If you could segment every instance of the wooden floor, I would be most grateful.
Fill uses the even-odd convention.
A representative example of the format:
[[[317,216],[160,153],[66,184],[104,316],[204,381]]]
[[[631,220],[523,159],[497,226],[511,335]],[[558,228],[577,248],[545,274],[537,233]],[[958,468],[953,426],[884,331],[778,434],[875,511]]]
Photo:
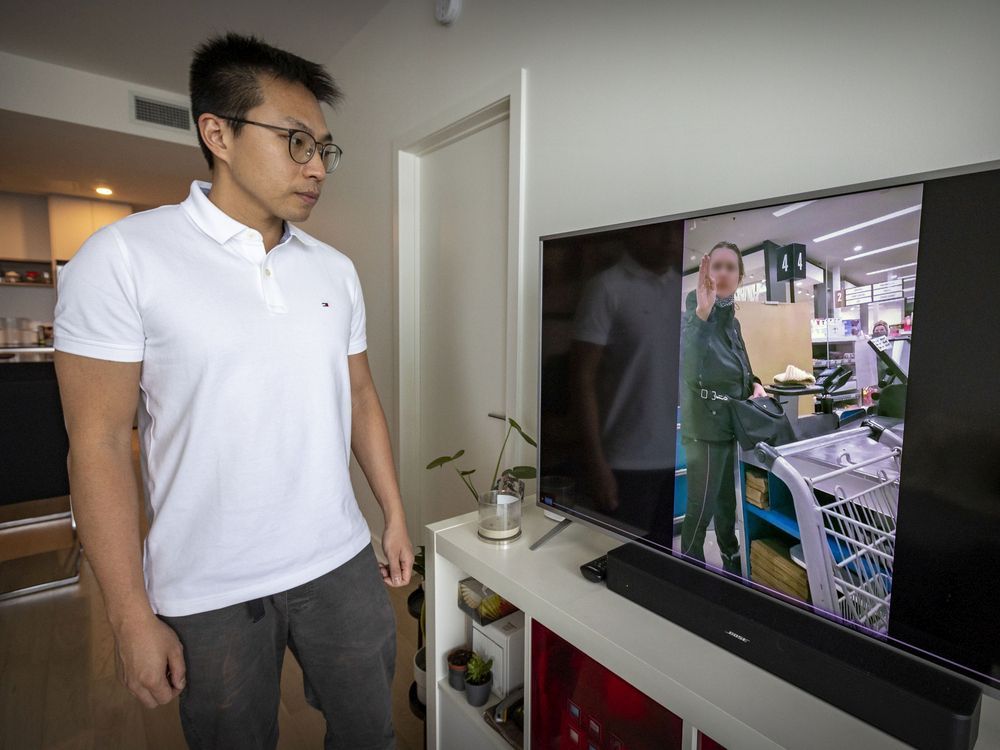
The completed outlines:
[[[69,749],[118,750],[167,750],[186,747],[180,727],[177,701],[153,710],[145,709],[120,683],[115,674],[113,638],[104,612],[100,589],[84,558],[79,584],[0,603],[0,750]],[[409,710],[408,691],[413,678],[412,662],[417,640],[417,621],[407,613],[406,598],[416,586],[416,580],[407,588],[389,590],[397,621],[397,651],[396,676],[393,685],[393,715],[399,750],[420,750],[423,746],[423,724]],[[322,715],[305,702],[301,669],[288,651],[282,676],[282,698],[279,714],[280,738],[278,747],[284,750],[322,748],[325,725]]]
[[[119,682],[115,674],[113,639],[104,613],[100,592],[88,565],[84,564],[80,584],[0,603],[0,747],[4,750],[60,749],[129,750],[186,748],[178,718],[177,701],[154,710],[145,709]],[[397,665],[393,691],[393,712],[399,750],[421,750],[423,725],[409,711],[408,690],[413,678],[412,660],[416,647],[416,622],[407,612],[405,599],[414,586],[389,591],[397,617]],[[283,667],[279,749],[322,748],[325,723],[320,713],[305,703],[301,670],[289,651]]]

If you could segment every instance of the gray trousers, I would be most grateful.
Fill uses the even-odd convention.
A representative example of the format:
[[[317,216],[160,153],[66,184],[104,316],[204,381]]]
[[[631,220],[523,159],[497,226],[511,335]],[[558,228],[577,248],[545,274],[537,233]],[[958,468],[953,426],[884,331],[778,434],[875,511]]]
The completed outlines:
[[[739,545],[735,531],[736,510],[735,467],[735,442],[721,442],[693,440],[683,442],[687,459],[687,507],[681,535],[681,553],[704,562],[704,541],[709,523],[714,520],[716,537],[726,571],[740,575]]]
[[[391,686],[395,665],[396,635],[395,620],[371,545],[342,566],[304,585],[263,598],[203,613],[178,617],[160,616],[177,633],[184,649],[187,671],[186,686],[180,696],[180,716],[185,737],[192,750],[271,750],[277,746],[281,671],[286,645],[303,669],[306,700],[323,713],[327,723],[324,749],[390,750],[396,747],[391,714]]]

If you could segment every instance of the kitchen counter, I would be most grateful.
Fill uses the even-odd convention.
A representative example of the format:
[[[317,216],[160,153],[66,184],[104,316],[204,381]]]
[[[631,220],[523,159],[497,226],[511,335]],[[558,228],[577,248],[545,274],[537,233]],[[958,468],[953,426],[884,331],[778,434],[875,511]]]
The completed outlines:
[[[30,346],[2,346],[0,349],[0,365],[7,364],[12,364],[46,362],[51,362],[55,351],[54,347]]]

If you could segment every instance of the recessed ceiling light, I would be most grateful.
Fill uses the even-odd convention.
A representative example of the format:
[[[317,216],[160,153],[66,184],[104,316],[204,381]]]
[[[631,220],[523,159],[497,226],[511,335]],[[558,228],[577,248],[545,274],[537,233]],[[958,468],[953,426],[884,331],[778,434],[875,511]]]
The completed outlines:
[[[104,186],[100,186],[95,189],[95,192],[101,195],[105,196],[109,196],[113,194],[113,192],[111,188]]]
[[[863,249],[863,246],[861,245],[856,245],[853,249],[854,252],[857,252]]]
[[[892,267],[869,272],[865,275],[869,276],[887,272],[900,269],[910,267],[917,265],[918,263],[915,262]]]
[[[789,205],[773,212],[773,216],[780,217],[799,209],[811,204],[816,201],[806,201]]]
[[[918,243],[918,239],[911,240],[898,243],[844,258],[844,261],[850,261],[880,253],[916,244]]]
[[[850,226],[822,236],[812,239],[817,243],[861,229],[915,212],[921,210],[921,203],[913,206],[864,222]]]

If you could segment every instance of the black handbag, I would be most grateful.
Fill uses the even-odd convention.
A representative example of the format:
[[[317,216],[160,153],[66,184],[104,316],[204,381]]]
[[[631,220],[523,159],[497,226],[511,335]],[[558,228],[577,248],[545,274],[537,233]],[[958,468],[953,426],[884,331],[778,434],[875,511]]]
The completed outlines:
[[[795,442],[795,436],[790,422],[782,406],[775,398],[769,396],[749,400],[726,399],[731,409],[733,430],[740,445],[744,450],[750,450],[763,441],[772,447]]]

